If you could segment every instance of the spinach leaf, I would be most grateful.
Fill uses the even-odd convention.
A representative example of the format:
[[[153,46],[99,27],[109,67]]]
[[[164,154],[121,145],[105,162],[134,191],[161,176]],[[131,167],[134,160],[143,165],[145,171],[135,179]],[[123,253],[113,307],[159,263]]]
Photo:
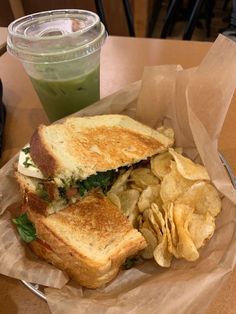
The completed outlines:
[[[138,260],[138,258],[136,257],[128,257],[123,265],[124,269],[128,270],[129,269],[135,266],[135,265]]]
[[[25,213],[20,216],[12,220],[16,225],[18,231],[22,240],[28,243],[36,239],[36,230],[34,226],[30,220],[28,218],[27,213]]]
[[[30,162],[30,157],[26,157],[25,162],[24,160],[23,164],[25,167],[26,168],[30,167],[28,166],[37,167],[35,165]]]
[[[80,196],[84,196],[86,191],[86,189],[83,184],[83,182],[81,183],[82,182],[78,183],[78,188]]]
[[[39,197],[45,201],[50,201],[50,199],[48,191],[47,191],[42,183],[38,183],[36,188],[36,192]]]
[[[85,192],[91,190],[92,188],[99,187],[103,190],[104,193],[106,193],[108,188],[112,183],[115,177],[115,170],[109,170],[109,171],[97,173],[97,174],[89,176],[86,180],[81,181],[77,181],[77,187],[78,185],[80,195],[83,196]]]
[[[22,150],[25,154],[29,154],[30,150],[30,147],[29,146],[22,149]]]
[[[65,198],[66,200],[67,196],[66,194],[67,188],[66,186],[61,186],[59,187],[58,188],[58,189],[60,197]]]

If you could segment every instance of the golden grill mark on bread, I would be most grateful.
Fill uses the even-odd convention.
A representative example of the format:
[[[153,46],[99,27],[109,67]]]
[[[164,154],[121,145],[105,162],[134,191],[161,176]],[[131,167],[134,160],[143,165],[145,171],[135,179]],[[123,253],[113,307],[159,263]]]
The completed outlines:
[[[72,138],[74,145],[67,145],[68,152],[72,155],[76,155],[79,154],[81,163],[85,164],[89,167],[94,167],[95,164],[97,171],[105,171],[108,169],[112,169],[117,168],[120,163],[122,165],[132,163],[132,159],[138,159],[138,155],[139,155],[145,158],[162,145],[156,141],[156,140],[150,137],[146,137],[130,130],[126,130],[118,126],[115,126],[111,128],[99,127],[88,130],[86,129],[76,136],[72,136]],[[94,146],[98,148],[99,153],[90,148]],[[87,141],[84,140],[85,137]]]

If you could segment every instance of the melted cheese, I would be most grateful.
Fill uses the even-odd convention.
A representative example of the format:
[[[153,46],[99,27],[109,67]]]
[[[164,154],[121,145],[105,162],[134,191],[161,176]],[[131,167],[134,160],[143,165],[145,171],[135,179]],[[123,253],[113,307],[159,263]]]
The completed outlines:
[[[44,177],[42,173],[37,167],[34,163],[29,153],[24,153],[26,152],[22,151],[20,153],[18,164],[18,171],[22,174],[26,176],[42,179],[44,179]]]

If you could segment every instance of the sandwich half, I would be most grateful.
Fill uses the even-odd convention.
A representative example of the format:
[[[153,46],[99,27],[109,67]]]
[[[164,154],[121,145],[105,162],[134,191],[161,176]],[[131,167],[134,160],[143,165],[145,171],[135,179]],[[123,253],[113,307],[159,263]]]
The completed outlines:
[[[68,273],[69,276],[74,279],[83,286],[90,288],[96,288],[101,287],[115,278],[122,265],[128,257],[136,254],[141,250],[146,247],[146,241],[140,233],[130,225],[126,218],[119,209],[100,193],[92,193],[76,203],[53,215],[45,216],[28,207],[27,216],[34,225],[36,230],[36,239],[30,242],[30,246],[36,255]]]
[[[173,145],[174,138],[162,132],[152,129],[126,116],[118,115],[100,115],[102,116],[68,118],[65,122],[48,126],[40,125],[31,138],[30,145],[24,148],[21,153],[17,173],[16,175],[26,202],[28,206],[46,215],[52,214],[75,202],[86,195],[91,189],[99,189],[105,193],[120,173],[131,166],[137,167],[141,162],[146,160],[156,154],[166,150]]]

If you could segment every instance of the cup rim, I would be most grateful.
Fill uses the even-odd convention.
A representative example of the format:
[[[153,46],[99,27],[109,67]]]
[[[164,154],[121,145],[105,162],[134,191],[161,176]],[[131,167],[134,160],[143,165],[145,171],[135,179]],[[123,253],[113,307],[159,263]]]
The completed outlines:
[[[80,13],[88,14],[92,15],[95,19],[95,22],[87,27],[82,29],[75,32],[71,32],[71,33],[64,35],[67,37],[75,37],[79,34],[78,33],[82,34],[82,33],[86,32],[95,26],[100,22],[100,20],[99,16],[95,13],[91,11],[79,9],[59,9],[55,10],[51,10],[38,12],[21,17],[20,18],[15,20],[8,25],[8,33],[12,36],[16,37],[20,39],[25,39],[35,41],[39,41],[38,37],[32,36],[28,36],[22,35],[13,31],[13,27],[20,22],[26,20],[33,17],[43,17],[47,12],[49,17],[51,12],[52,16],[57,14],[59,13],[63,13],[65,14],[66,12],[71,13],[75,12]],[[59,39],[63,37],[62,35],[55,35],[50,37],[51,40],[55,39]],[[40,37],[40,41],[44,41],[48,40],[48,37]]]
[[[24,62],[31,63],[57,63],[75,60],[89,55],[100,49],[105,40],[107,33],[104,26],[101,22],[99,16],[95,13],[90,11],[77,9],[61,9],[57,10],[54,10],[38,12],[33,14],[22,17],[12,22],[8,27],[7,49],[9,53],[17,57]],[[29,21],[33,16],[37,18],[43,18],[52,16],[57,17],[69,15],[73,16],[73,12],[76,19],[76,15],[82,14],[94,17],[94,20],[91,24],[79,30],[61,35],[57,35],[41,37],[35,36],[26,36],[17,32],[17,31],[13,28],[22,25],[22,21]],[[35,49],[28,50],[29,43],[35,43],[40,42],[45,44],[54,40],[54,44],[65,38],[74,39],[90,31],[99,24],[100,28],[92,39],[75,47],[71,46],[67,49],[47,51],[38,51]],[[22,40],[25,45],[17,45],[18,40]]]

